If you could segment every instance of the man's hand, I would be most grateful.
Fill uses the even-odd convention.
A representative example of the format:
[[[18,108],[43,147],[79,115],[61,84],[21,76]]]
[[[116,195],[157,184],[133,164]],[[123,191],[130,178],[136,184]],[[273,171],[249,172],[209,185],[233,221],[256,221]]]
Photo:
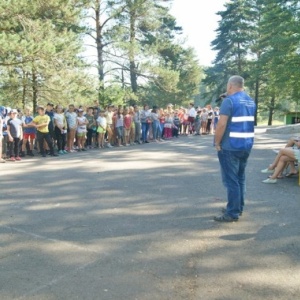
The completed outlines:
[[[221,151],[221,146],[219,145],[215,145],[215,147],[217,151]]]

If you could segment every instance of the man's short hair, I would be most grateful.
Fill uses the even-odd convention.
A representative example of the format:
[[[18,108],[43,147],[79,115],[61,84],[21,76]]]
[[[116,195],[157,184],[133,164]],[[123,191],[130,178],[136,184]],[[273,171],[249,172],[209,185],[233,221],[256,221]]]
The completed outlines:
[[[231,76],[228,81],[228,83],[232,84],[234,86],[239,88],[243,88],[244,87],[244,83],[245,81],[243,77],[242,76],[234,75],[235,76]]]
[[[230,77],[228,81],[228,83],[232,84],[234,86],[239,88],[243,88],[244,86],[244,78],[240,76],[236,75],[235,75],[231,77]]]

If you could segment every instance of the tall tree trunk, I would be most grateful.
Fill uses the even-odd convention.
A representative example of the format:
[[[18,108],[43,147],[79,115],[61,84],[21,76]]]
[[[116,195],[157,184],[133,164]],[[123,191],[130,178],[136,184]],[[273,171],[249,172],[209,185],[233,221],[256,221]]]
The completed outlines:
[[[133,93],[137,93],[138,88],[137,81],[136,67],[135,58],[135,46],[136,30],[135,26],[136,20],[136,14],[134,6],[134,4],[132,4],[130,8],[130,41],[129,58],[129,62],[131,86]]]
[[[124,73],[124,69],[122,69],[121,72],[121,78],[122,88],[125,89],[125,80]]]
[[[271,126],[272,124],[274,111],[275,103],[275,96],[272,96],[270,103],[269,110],[268,126]]]
[[[103,50],[103,43],[102,28],[103,30],[101,23],[101,0],[97,0],[95,4],[95,11],[96,31],[96,45],[97,49],[98,69],[98,75],[100,83],[100,87],[103,86],[104,78],[104,69]]]
[[[241,77],[242,75],[242,68],[241,53],[241,46],[239,42],[238,43],[238,72]]]
[[[257,75],[255,85],[255,102],[256,106],[255,119],[255,125],[257,125],[257,116],[258,110],[259,94],[259,86],[260,80],[259,82],[259,78]]]
[[[26,73],[24,69],[22,72],[23,73],[22,88],[22,105],[23,109],[25,109],[26,103],[26,99],[27,83],[27,71]]]
[[[33,95],[32,99],[33,103],[33,110],[34,114],[36,112],[38,96],[37,80],[37,76],[35,71],[33,68],[32,73],[32,89]]]

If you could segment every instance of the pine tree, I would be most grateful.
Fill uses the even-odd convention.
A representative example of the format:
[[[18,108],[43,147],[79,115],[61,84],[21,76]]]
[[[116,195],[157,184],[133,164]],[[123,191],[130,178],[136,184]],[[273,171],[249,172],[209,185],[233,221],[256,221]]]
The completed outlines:
[[[0,97],[6,100],[9,104],[26,106],[32,104],[34,108],[39,103],[44,103],[49,100],[62,101],[69,101],[73,94],[74,73],[79,78],[78,83],[82,83],[87,75],[77,70],[85,68],[83,62],[78,55],[82,50],[82,42],[80,36],[80,15],[82,11],[82,1],[71,1],[67,2],[59,0],[37,1],[22,1],[7,1],[0,4],[0,17],[3,28],[0,37],[0,41],[3,46],[0,52],[0,65],[3,76],[3,85],[0,93]],[[85,93],[81,93],[76,97],[79,97]],[[92,82],[87,79],[85,83]],[[91,83],[91,89],[95,88]],[[78,92],[78,86],[74,89]]]

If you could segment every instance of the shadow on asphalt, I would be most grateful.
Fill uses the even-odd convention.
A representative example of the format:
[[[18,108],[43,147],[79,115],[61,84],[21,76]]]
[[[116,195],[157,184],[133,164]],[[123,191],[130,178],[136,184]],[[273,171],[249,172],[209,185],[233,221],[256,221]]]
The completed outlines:
[[[249,161],[247,172],[247,201],[246,211],[240,222],[233,224],[216,224],[212,219],[225,204],[225,191],[222,186],[216,154],[210,137],[200,138],[193,137],[165,143],[138,147],[89,152],[42,160],[38,158],[24,161],[18,165],[8,163],[1,167],[1,221],[0,226],[1,242],[1,299],[181,299],[275,299],[290,299],[299,292],[299,274],[295,274],[299,265],[300,244],[299,239],[299,188],[296,183],[297,179],[284,179],[275,185],[264,185],[260,182],[266,177],[259,171],[268,165],[274,157],[272,151],[264,148],[265,138],[258,139]],[[284,141],[273,139],[268,142],[267,147],[280,146]],[[293,279],[287,279],[294,273]]]

